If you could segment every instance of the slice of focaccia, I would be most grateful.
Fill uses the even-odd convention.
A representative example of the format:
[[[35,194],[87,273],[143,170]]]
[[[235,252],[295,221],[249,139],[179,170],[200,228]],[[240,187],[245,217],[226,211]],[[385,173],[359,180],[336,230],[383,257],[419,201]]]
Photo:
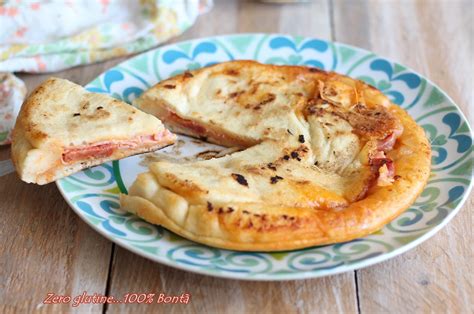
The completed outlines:
[[[168,131],[156,117],[145,113],[121,101],[105,95],[87,92],[84,88],[69,81],[57,78],[50,78],[34,90],[24,103],[22,107],[13,132],[12,145],[12,158],[20,178],[25,182],[41,184],[45,184],[92,166],[140,153],[156,150],[173,143],[175,136]]]
[[[265,65],[250,61],[234,61],[186,73],[157,84],[135,101],[139,108],[160,118],[173,130],[226,146],[237,146],[245,150],[220,158],[177,164],[163,161],[152,164],[149,172],[139,176],[126,195],[121,196],[121,207],[153,223],[159,224],[189,239],[213,246],[229,249],[256,251],[286,250],[350,240],[377,231],[410,206],[426,184],[430,171],[431,149],[423,131],[405,111],[393,104],[378,90],[360,81],[341,75],[306,67]]]

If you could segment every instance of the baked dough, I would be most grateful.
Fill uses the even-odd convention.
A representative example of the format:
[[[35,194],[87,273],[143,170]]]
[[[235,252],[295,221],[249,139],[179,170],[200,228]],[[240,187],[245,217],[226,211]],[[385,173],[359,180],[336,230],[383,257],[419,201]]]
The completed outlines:
[[[152,163],[148,173],[140,174],[127,195],[120,195],[122,208],[191,240],[220,248],[249,251],[278,251],[346,241],[367,235],[378,230],[409,207],[424,188],[430,172],[431,150],[424,132],[404,110],[393,104],[378,90],[360,81],[334,73],[330,73],[307,67],[263,65],[252,61],[233,61],[182,74],[157,84],[136,100],[137,107],[158,117],[172,130],[225,146],[237,146],[244,150],[220,158],[179,164],[166,161]]]
[[[92,166],[111,160],[119,159],[136,154],[155,150],[173,143],[175,136],[166,130],[159,119],[143,112],[123,102],[105,95],[90,93],[80,86],[66,80],[57,78],[50,78],[37,87],[25,101],[18,116],[13,132],[12,141],[12,159],[19,175],[22,180],[30,183],[45,184]]]

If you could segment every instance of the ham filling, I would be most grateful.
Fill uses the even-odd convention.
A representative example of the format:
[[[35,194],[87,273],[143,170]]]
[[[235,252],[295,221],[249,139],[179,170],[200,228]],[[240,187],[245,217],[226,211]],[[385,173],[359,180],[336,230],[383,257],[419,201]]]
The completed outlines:
[[[100,159],[110,157],[115,151],[124,149],[133,150],[134,148],[152,146],[164,142],[172,134],[167,130],[160,133],[151,135],[140,136],[127,140],[100,142],[92,144],[67,148],[64,151],[62,155],[62,162],[65,164],[69,164],[80,161],[95,159]]]
[[[201,135],[205,135],[206,133],[206,129],[201,125],[191,120],[182,118],[176,114],[172,112],[168,112],[168,119],[165,120],[167,120],[185,128],[194,131],[196,134]]]
[[[386,157],[385,152],[392,150],[398,137],[403,132],[394,132],[388,136],[378,143],[377,148],[377,152],[370,157],[370,163],[373,172],[378,173],[377,184],[379,186],[386,186],[390,185],[394,182],[395,170],[394,163],[390,158]]]

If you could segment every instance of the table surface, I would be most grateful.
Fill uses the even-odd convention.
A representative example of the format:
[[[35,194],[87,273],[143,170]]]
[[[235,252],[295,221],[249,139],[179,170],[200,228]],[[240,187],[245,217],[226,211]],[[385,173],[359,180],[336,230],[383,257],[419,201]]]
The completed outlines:
[[[434,237],[407,253],[371,267],[325,278],[285,282],[248,282],[213,278],[181,271],[152,262],[116,246],[89,227],[68,207],[54,184],[43,186],[28,185],[20,181],[14,173],[0,178],[0,210],[2,217],[0,224],[0,312],[11,311],[23,312],[42,311],[143,312],[248,312],[345,312],[349,313],[400,312],[432,312],[473,313],[472,241],[472,212],[474,199],[472,195],[457,216]],[[172,41],[222,34],[242,32],[276,32],[315,37],[352,44],[393,59],[412,68],[432,80],[451,96],[473,123],[473,19],[473,1],[438,1],[324,0],[298,4],[268,4],[252,1],[216,0],[213,10],[200,18],[192,28]],[[66,305],[42,305],[47,292],[75,296],[84,292],[120,296],[128,292],[153,292],[179,295],[185,291],[193,295],[188,305],[81,305],[78,309]],[[85,85],[103,71],[123,60],[116,60],[75,68],[53,74]],[[51,74],[21,74],[30,91]],[[0,160],[9,158],[9,148],[0,149]]]

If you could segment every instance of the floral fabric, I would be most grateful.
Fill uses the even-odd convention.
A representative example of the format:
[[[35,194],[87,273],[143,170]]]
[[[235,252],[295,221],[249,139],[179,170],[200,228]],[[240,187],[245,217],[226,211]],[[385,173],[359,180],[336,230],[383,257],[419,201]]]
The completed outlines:
[[[13,128],[14,124],[22,103],[26,94],[26,87],[22,80],[19,79],[11,73],[0,73],[0,145],[9,144],[11,140],[11,131]]]
[[[7,0],[0,3],[0,72],[52,72],[79,65],[87,64],[142,51],[157,45],[183,32],[194,23],[198,15],[210,9],[212,5],[212,0],[141,0],[137,1],[123,0],[62,0],[40,1],[21,1]]]

